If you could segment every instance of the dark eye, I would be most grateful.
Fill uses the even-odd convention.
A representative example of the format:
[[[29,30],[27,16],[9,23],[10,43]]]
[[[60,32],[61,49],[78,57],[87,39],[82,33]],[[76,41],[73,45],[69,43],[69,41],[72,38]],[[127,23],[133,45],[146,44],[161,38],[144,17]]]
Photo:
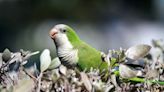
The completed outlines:
[[[64,34],[67,30],[65,29],[61,29],[61,30]]]
[[[66,32],[65,28],[64,30],[63,28],[63,32]]]

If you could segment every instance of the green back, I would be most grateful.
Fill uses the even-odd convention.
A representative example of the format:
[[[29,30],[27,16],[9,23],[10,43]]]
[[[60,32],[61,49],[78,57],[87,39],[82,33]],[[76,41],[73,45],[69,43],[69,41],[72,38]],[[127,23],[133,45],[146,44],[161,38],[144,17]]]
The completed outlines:
[[[101,69],[99,70],[107,69],[107,63],[103,62],[101,58],[101,53],[94,48],[81,41],[81,43],[75,46],[75,49],[78,49],[78,56],[79,58],[78,65],[81,70],[87,69],[87,70],[91,68],[92,67],[95,69]]]
[[[67,27],[67,33],[66,33],[68,38],[72,45],[73,45],[74,49],[78,49],[78,55],[79,59],[78,64],[78,68],[80,68],[82,70],[87,69],[87,70],[91,68],[92,67],[97,69],[99,68],[100,70],[105,69],[107,69],[107,64],[106,62],[102,62],[101,55],[100,51],[98,51],[94,48],[90,46],[84,42],[80,40],[80,39],[73,29],[68,26]]]

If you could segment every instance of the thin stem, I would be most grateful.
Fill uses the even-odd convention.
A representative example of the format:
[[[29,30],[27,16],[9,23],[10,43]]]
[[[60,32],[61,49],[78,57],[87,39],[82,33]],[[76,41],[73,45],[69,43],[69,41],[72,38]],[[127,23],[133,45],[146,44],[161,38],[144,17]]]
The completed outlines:
[[[43,75],[42,71],[38,77],[38,82],[36,92],[40,92],[41,86],[41,79]]]
[[[26,71],[24,67],[23,70],[30,78],[32,78],[35,82],[37,79],[37,78]]]

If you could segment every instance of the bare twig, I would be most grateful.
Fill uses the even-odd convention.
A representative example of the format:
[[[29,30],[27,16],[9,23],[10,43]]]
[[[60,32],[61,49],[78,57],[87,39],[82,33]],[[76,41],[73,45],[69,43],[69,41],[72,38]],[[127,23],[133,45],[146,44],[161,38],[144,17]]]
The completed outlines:
[[[37,81],[37,78],[31,74],[26,71],[24,67],[23,70],[30,78],[31,78],[35,81]]]
[[[38,80],[36,92],[40,92],[41,86],[41,79],[43,75],[42,71],[38,77]]]

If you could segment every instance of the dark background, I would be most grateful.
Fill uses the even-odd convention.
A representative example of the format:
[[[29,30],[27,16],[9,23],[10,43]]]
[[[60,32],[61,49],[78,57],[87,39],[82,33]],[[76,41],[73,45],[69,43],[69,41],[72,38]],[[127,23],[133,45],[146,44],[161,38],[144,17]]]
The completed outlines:
[[[152,39],[164,39],[164,34],[163,30],[164,30],[163,24],[164,20],[164,0],[0,0],[0,51],[3,51],[6,47],[13,51],[17,51],[20,49],[30,50],[34,51],[38,50],[42,50],[46,48],[50,49],[55,54],[55,47],[52,41],[48,35],[49,30],[56,24],[63,23],[72,26],[77,32],[80,37],[85,41],[94,47],[102,51],[106,52],[110,49],[119,49],[120,47],[127,48],[132,45],[143,43],[150,44]]]

